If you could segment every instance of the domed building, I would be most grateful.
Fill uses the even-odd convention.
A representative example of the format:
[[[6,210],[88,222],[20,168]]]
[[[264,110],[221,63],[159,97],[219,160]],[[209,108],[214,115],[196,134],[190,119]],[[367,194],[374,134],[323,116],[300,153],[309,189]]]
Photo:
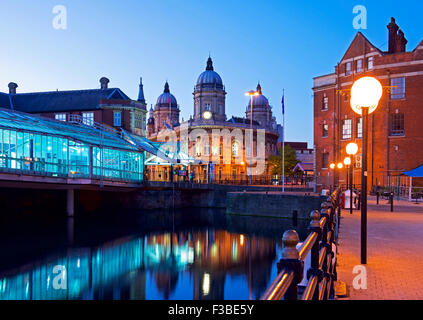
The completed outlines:
[[[252,96],[252,101],[249,101],[247,106],[246,113],[246,118],[251,120],[251,103],[252,105],[253,109],[252,120],[258,122],[258,124],[262,127],[267,129],[277,131],[277,125],[275,117],[272,116],[272,109],[270,105],[268,100],[262,93],[261,85],[259,83],[256,88],[257,96]]]
[[[226,121],[225,106],[225,100],[226,92],[220,75],[214,71],[213,62],[210,56],[207,61],[206,70],[199,75],[194,91],[194,120],[197,121],[206,120],[213,121]],[[206,111],[206,115],[211,115],[211,117],[203,115]]]
[[[166,81],[163,92],[157,99],[156,104],[154,108],[154,119],[152,110],[150,108],[150,116],[148,120],[148,130],[149,136],[155,135],[159,132],[165,127],[169,129],[172,129],[180,125],[179,121],[179,117],[180,111],[175,96],[171,94],[168,82]]]
[[[246,183],[249,179],[248,175],[250,159],[254,162],[251,168],[255,180],[270,174],[266,164],[264,170],[255,168],[254,163],[264,163],[270,154],[277,154],[276,146],[279,135],[276,121],[272,114],[272,109],[267,98],[262,93],[261,85],[256,86],[258,95],[253,97],[253,117],[251,122],[251,105],[249,104],[246,111],[246,117],[239,117],[233,116],[227,120],[225,99],[227,94],[221,76],[214,70],[213,61],[210,56],[207,61],[205,70],[198,77],[193,91],[194,105],[193,116],[188,120],[179,124],[179,109],[175,98],[170,93],[168,84],[166,83],[164,93],[158,97],[154,112],[154,119],[151,110],[148,125],[149,138],[154,141],[161,139],[168,134],[176,136],[180,142],[180,149],[196,161],[188,167],[173,165],[174,172],[185,172],[184,176],[172,176],[171,170],[172,166],[161,165],[149,169],[149,176],[153,179],[176,180],[185,180],[193,173],[194,181],[201,182],[209,181],[224,182],[229,181]],[[251,128],[254,133],[253,138],[252,157],[249,152]],[[208,133],[206,138],[197,136],[199,132]],[[262,136],[258,139],[258,132]],[[163,136],[158,134],[163,132]]]

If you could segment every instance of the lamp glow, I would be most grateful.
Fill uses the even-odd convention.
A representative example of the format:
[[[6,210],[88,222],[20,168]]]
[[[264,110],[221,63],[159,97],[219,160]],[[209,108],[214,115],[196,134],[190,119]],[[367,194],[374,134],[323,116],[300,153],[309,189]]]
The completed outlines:
[[[351,165],[351,158],[350,157],[346,157],[344,160],[344,165],[348,166]]]
[[[211,119],[212,117],[212,113],[208,110],[207,110],[203,112],[203,118],[207,120]]]
[[[358,145],[355,143],[349,143],[346,147],[346,153],[349,155],[355,155],[358,151]]]
[[[245,95],[246,96],[258,96],[259,94],[259,92],[251,90],[251,91],[246,92]]]
[[[329,167],[331,168],[329,169],[334,169],[336,167],[335,163],[331,163]]]
[[[382,86],[378,80],[372,77],[362,77],[353,84],[351,91],[351,101],[350,99],[351,109],[358,114],[362,114],[362,108],[368,108],[370,114],[375,111],[382,96],[383,91]]]
[[[337,164],[337,168],[340,169],[344,168],[343,167],[343,163],[341,162]]]
[[[203,291],[203,295],[205,296],[209,294],[210,288],[210,274],[206,273],[203,276],[203,285],[202,287]]]

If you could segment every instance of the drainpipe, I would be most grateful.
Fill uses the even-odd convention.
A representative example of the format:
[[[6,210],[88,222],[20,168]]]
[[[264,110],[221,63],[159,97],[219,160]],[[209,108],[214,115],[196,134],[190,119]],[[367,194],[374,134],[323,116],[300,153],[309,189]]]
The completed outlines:
[[[338,149],[339,140],[339,136],[340,132],[339,131],[340,109],[340,95],[339,90],[341,89],[339,81],[340,64],[338,62],[337,69],[337,88],[338,92],[337,97],[337,110],[334,114],[334,130],[333,128],[334,133],[333,142],[334,162],[337,163],[338,161],[338,155],[339,147]],[[338,179],[338,174],[337,170],[334,170],[334,186]],[[336,126],[336,131],[335,129]]]
[[[391,101],[391,97],[389,93],[387,107],[388,107],[387,114],[387,153],[386,160],[387,158],[387,174],[389,189],[389,191],[391,187],[390,170],[390,141],[389,137],[390,133],[390,117]],[[391,81],[391,74],[389,69],[387,70],[388,76],[388,84],[390,87]]]

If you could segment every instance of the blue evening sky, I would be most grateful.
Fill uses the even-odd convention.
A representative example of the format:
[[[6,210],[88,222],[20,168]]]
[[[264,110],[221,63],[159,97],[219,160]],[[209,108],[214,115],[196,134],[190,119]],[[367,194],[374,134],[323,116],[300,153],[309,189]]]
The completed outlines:
[[[387,24],[393,15],[409,40],[407,50],[413,50],[423,38],[422,1],[293,1],[175,0],[37,0],[0,0],[0,36],[2,43],[0,54],[0,91],[7,92],[7,84],[12,81],[19,84],[18,92],[99,88],[99,78],[106,75],[111,81],[110,86],[120,88],[132,98],[137,99],[139,76],[143,77],[146,100],[148,104],[154,104],[168,78],[171,90],[181,107],[181,115],[186,121],[193,112],[193,90],[197,77],[205,68],[207,58],[210,52],[217,72],[221,75],[227,90],[226,109],[227,116],[244,116],[248,99],[243,92],[254,88],[260,80],[264,94],[269,98],[278,122],[282,120],[280,103],[283,89],[286,95],[286,139],[292,141],[313,141],[313,128],[312,77],[332,72],[334,66],[341,58],[357,31],[353,27],[353,6],[364,5],[367,9],[367,30],[361,30],[371,42],[383,50],[387,48]],[[52,11],[55,5],[64,5],[67,9],[67,30],[55,30],[52,25],[54,15]]]

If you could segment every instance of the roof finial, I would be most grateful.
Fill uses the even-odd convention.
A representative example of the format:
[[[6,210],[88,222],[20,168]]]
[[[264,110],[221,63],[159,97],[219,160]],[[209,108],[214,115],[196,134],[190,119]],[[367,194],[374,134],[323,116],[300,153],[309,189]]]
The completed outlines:
[[[140,77],[139,92],[138,99],[136,100],[142,103],[145,103],[144,93],[143,90],[142,77]]]
[[[262,92],[261,86],[259,80],[258,83],[256,90],[261,96]]]
[[[213,71],[214,70],[213,65],[213,63],[211,58],[210,55],[207,61],[207,65],[206,70],[210,71],[209,70]]]
[[[164,87],[164,93],[170,93],[169,85],[167,81],[167,79]]]

